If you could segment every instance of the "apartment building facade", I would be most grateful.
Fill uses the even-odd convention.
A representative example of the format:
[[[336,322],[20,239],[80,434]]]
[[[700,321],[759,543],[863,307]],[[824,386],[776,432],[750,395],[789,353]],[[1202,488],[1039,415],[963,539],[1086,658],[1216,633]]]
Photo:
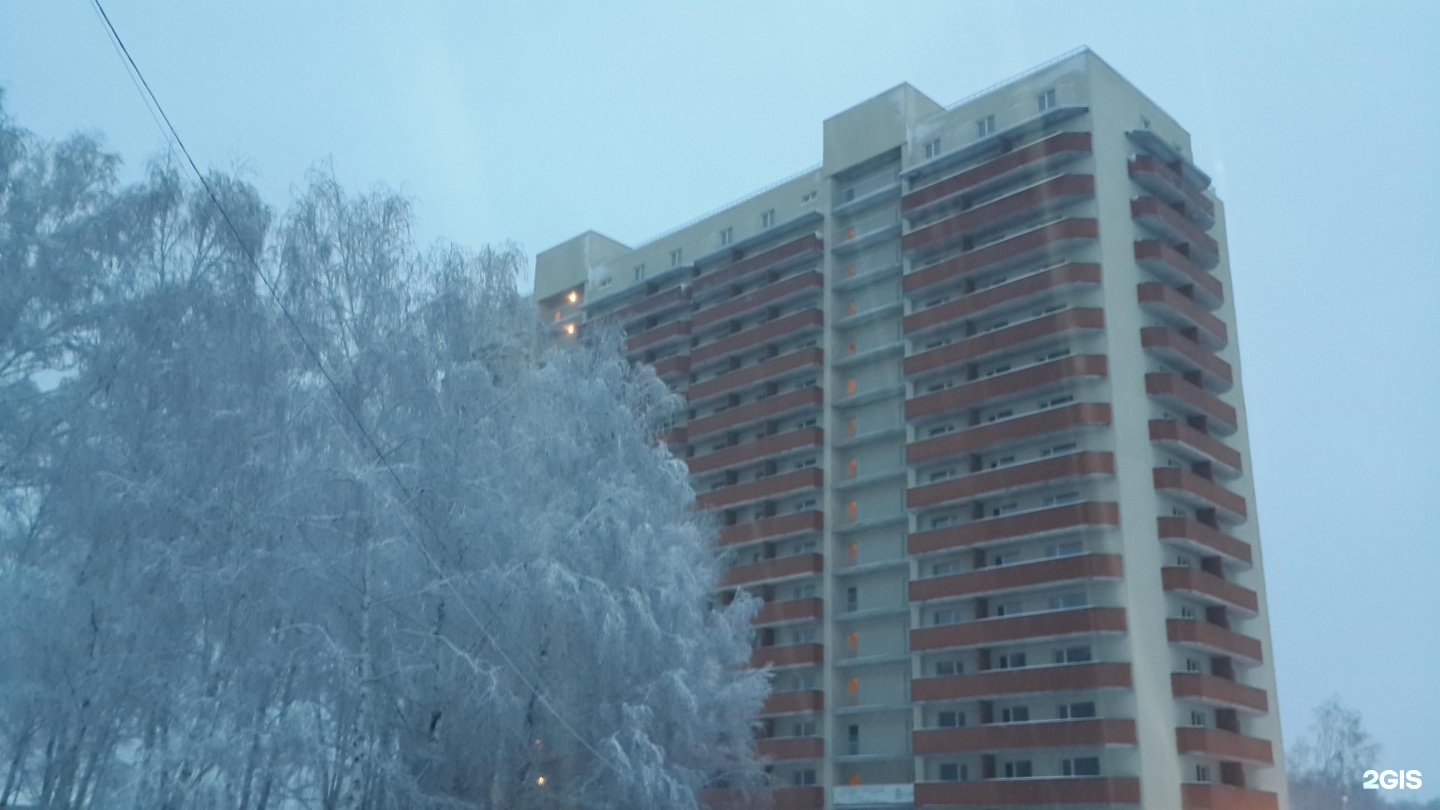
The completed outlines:
[[[627,352],[686,398],[687,416],[662,438],[688,463],[700,508],[716,513],[726,562],[721,598],[742,588],[762,597],[753,663],[775,671],[756,746],[770,759],[777,808],[1118,807],[1255,810],[1287,806],[1261,553],[1256,527],[1222,208],[1178,124],[1089,50],[1080,50],[948,108],[904,84],[824,121],[823,164],[635,249],[590,231],[537,256],[535,300],[560,335],[577,335],[597,319],[624,327]]]

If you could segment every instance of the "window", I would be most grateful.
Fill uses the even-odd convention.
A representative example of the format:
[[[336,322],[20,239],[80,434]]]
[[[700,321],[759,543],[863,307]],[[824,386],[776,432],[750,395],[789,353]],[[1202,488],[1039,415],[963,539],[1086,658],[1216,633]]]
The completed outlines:
[[[771,209],[761,213],[761,229],[767,229],[775,225],[775,209]]]
[[[931,518],[930,523],[930,528],[935,529],[944,528],[958,524],[958,518],[954,515],[946,515],[937,517]]]
[[[809,202],[815,200],[818,196],[818,191],[812,191],[803,195],[801,202],[804,203]]]
[[[634,281],[639,281],[643,279],[645,274],[645,264],[638,264],[633,269],[633,277]]]
[[[1187,672],[1198,673],[1202,671],[1201,665],[1198,660],[1191,658],[1187,658],[1185,663]]]
[[[1020,653],[1003,654],[998,656],[997,665],[998,669],[1005,669],[1022,668],[1026,666],[1026,654],[1022,652]]]
[[[1005,764],[1004,769],[1005,778],[1029,778],[1034,774],[1031,761],[1019,761]]]
[[[996,459],[992,459],[987,466],[992,469],[1013,464],[1016,461],[1015,456],[1012,455],[1006,456]]]
[[[951,676],[963,674],[964,670],[963,662],[956,660],[942,660],[935,663],[935,676]]]
[[[792,598],[796,599],[809,598],[814,597],[817,592],[817,586],[813,583],[797,586],[792,591]]]
[[[1181,606],[1180,618],[1185,619],[1191,619],[1195,618],[1195,612],[1190,606]]]
[[[1084,553],[1084,544],[1079,540],[1048,547],[1046,550],[1046,557],[1058,557],[1079,555]]]
[[[953,432],[956,426],[952,423],[931,427],[928,432],[928,437],[935,437]]]
[[[1053,506],[1077,502],[1080,500],[1080,494],[1077,490],[1071,492],[1061,493],[1046,498],[1043,503],[1044,506]]]
[[[814,627],[790,631],[790,644],[805,644],[814,643],[817,638],[817,633]]]
[[[1011,370],[1011,364],[1002,364],[987,371],[984,376],[988,377],[997,375],[998,374],[1002,374]]]
[[[1081,592],[1074,592],[1050,597],[1048,604],[1050,610],[1058,610],[1082,607],[1087,604],[1087,599],[1085,594]]]
[[[942,728],[963,727],[965,724],[965,716],[963,712],[951,711],[942,711],[937,714],[936,726]]]
[[[1096,717],[1096,710],[1094,702],[1076,702],[1078,703],[1062,704],[1058,708],[1057,716],[1061,719],[1073,719],[1092,718]]]
[[[941,763],[939,769],[939,781],[966,781],[968,778],[967,766],[965,764],[953,763]]]
[[[1023,612],[1022,603],[1018,601],[1003,603],[996,606],[994,614],[997,617],[1016,615]]]
[[[932,625],[946,625],[958,623],[960,619],[959,611],[954,609],[936,610],[932,617]]]
[[[1048,457],[1056,455],[1061,455],[1069,453],[1077,449],[1077,443],[1072,442],[1064,444],[1058,445],[1042,450],[1041,457]]]
[[[791,725],[791,737],[813,737],[816,733],[816,724],[814,720],[808,721],[797,721]]]
[[[939,156],[941,152],[941,140],[937,138],[925,143],[924,148],[925,159],[931,159]]]
[[[1013,513],[1019,510],[1019,506],[1017,502],[1012,502],[998,507],[992,508],[991,513],[992,517],[997,517]]]
[[[1206,725],[1204,713],[1200,711],[1191,711],[1190,716],[1190,725],[1193,727],[1203,727]]]
[[[981,138],[995,133],[995,117],[992,115],[977,120],[977,138]]]
[[[1056,90],[1052,88],[1046,90],[1038,95],[1037,100],[1038,111],[1042,113],[1057,106]]]
[[[1210,768],[1206,765],[1196,765],[1195,774],[1195,781],[1203,783],[1210,781]]]
[[[812,769],[808,769],[795,772],[792,776],[792,784],[795,786],[812,786],[816,784],[816,771]]]
[[[855,586],[848,586],[846,593],[846,610],[852,612],[858,610],[858,588]]]
[[[1015,550],[996,554],[991,557],[991,566],[1001,566],[1013,564],[1019,560],[1019,553]]]
[[[1071,759],[1062,760],[1062,772],[1064,776],[1100,776],[1100,765],[1098,757],[1078,757]]]
[[[1037,406],[1037,410],[1043,410],[1072,402],[1074,399],[1073,395],[1068,395],[1064,396],[1058,397],[1042,402]]]
[[[727,227],[720,231],[719,236],[719,242],[721,246],[725,246],[731,244],[733,240],[733,228]]]
[[[955,467],[939,470],[934,471],[929,474],[929,481],[933,483],[947,480],[955,477],[956,473]]]
[[[673,267],[677,267],[682,263],[683,257],[683,249],[678,248],[670,251],[670,265]]]
[[[611,282],[611,278],[608,276],[601,278],[598,285],[601,289],[609,286]]]
[[[1077,647],[1071,647],[1054,651],[1054,663],[1058,664],[1077,663],[1088,662],[1092,660],[1092,652],[1090,647],[1086,646],[1081,646]]]

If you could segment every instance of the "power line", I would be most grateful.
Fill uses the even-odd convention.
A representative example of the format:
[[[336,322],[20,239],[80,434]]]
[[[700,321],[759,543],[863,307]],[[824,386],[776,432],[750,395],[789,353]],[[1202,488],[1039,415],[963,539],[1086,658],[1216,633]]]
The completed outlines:
[[[317,351],[283,301],[276,286],[268,277],[184,143],[99,0],[91,1],[118,52],[126,69],[162,134],[178,148],[242,251],[328,385],[332,389],[372,452],[403,495],[408,506],[414,503],[413,496],[365,425],[359,414],[345,397]],[[537,683],[524,673],[477,615],[424,545],[406,526],[406,530],[429,565],[464,608],[488,642],[522,683],[563,728],[603,764],[623,776],[623,769],[584,738],[574,726],[563,717]],[[415,513],[433,536],[440,535],[420,511]]]

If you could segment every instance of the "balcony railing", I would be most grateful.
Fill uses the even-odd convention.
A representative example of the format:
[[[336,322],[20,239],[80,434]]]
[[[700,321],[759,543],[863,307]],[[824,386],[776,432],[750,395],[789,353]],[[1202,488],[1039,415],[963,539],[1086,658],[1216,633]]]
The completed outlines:
[[[1125,609],[1118,607],[1088,607],[983,619],[953,624],[911,630],[911,650],[926,650],[973,647],[1020,641],[1030,641],[1079,635],[1124,633],[1126,629]]]
[[[817,574],[823,570],[823,557],[819,554],[808,553],[770,559],[759,562],[734,567],[723,573],[719,583],[722,588]]]
[[[1174,285],[1192,287],[1197,300],[1205,307],[1218,307],[1224,300],[1223,286],[1219,279],[1202,269],[1197,264],[1163,241],[1151,239],[1135,241],[1134,254],[1139,264],[1153,274]]]
[[[703,455],[691,457],[687,461],[691,474],[706,473],[751,463],[786,452],[806,448],[820,448],[823,444],[823,430],[817,427],[808,427],[776,434],[757,440],[732,446]]]
[[[956,728],[916,730],[913,734],[913,747],[916,755],[983,752],[1036,748],[1128,745],[1136,745],[1136,729],[1134,719],[1097,719],[1085,719],[985,725]]]
[[[772,396],[760,400],[693,419],[687,427],[690,440],[695,441],[721,431],[734,429],[760,421],[774,419],[817,408],[823,404],[823,389],[816,385]]]
[[[1162,585],[1165,590],[1187,592],[1200,597],[1204,601],[1232,608],[1250,615],[1258,614],[1258,597],[1256,592],[1203,570],[1184,567],[1163,567],[1162,572]]]
[[[682,319],[658,326],[647,331],[642,331],[632,335],[626,341],[626,352],[633,354],[643,350],[665,345],[673,341],[690,337],[691,325],[689,319]]]
[[[1219,626],[1193,619],[1167,619],[1167,635],[1169,642],[1204,650],[1214,654],[1229,655],[1250,663],[1260,663],[1263,659],[1262,646],[1259,640]]]
[[[952,200],[962,193],[979,185],[990,182],[1022,169],[1034,170],[1038,165],[1057,162],[1050,159],[1073,157],[1091,152],[1091,134],[1087,132],[1063,132],[1005,154],[976,167],[915,190],[902,198],[902,210],[908,215],[919,212],[932,205]]]
[[[823,312],[819,309],[810,309],[793,313],[758,325],[714,342],[693,348],[690,352],[692,367],[698,368],[711,361],[724,359],[728,355],[739,352],[782,338],[792,339],[809,332],[823,328]]]
[[[1233,371],[1230,365],[1212,353],[1199,343],[1168,327],[1141,327],[1141,342],[1143,348],[1184,371],[1199,373],[1208,390],[1220,392],[1229,391],[1233,386]]]
[[[756,741],[756,751],[760,756],[774,760],[802,760],[819,759],[824,756],[824,739],[811,737],[809,738],[779,738],[761,739]]]
[[[824,525],[824,512],[817,510],[813,510],[766,518],[748,523],[726,526],[720,529],[719,545],[724,546],[743,544],[763,540],[771,540],[800,534],[822,532]]]
[[[908,547],[911,554],[921,554],[957,548],[964,548],[1027,537],[1038,537],[1090,528],[1114,526],[1119,524],[1118,504],[1111,502],[1083,502],[988,518],[960,525],[913,533],[908,536]]]
[[[1116,662],[1097,662],[987,671],[961,675],[916,679],[912,681],[911,694],[915,701],[934,701],[965,700],[978,698],[1104,689],[1127,689],[1133,686],[1130,663]]]
[[[1058,389],[1065,383],[1085,378],[1105,377],[1108,373],[1108,364],[1105,355],[1077,355],[1058,359],[962,384],[952,388],[916,396],[904,404],[906,419],[917,419],[946,413],[972,407],[982,402],[996,404],[1003,398],[1013,398],[1043,389]]]
[[[1242,471],[1242,455],[1215,437],[1173,419],[1152,420],[1149,424],[1149,434],[1152,441],[1171,446],[1190,456],[1209,461],[1230,475],[1239,475]]]
[[[779,601],[767,602],[763,604],[752,621],[754,625],[776,624],[823,618],[823,600],[816,598],[801,598]]]
[[[963,782],[920,782],[915,785],[915,806],[971,806],[980,807],[1014,805],[1039,805],[1050,806],[1079,805],[1140,805],[1140,780],[1135,777],[1060,777],[1062,778],[991,779]]]
[[[1104,310],[1099,308],[1078,308],[1064,310],[1019,322],[988,332],[969,336],[945,346],[906,357],[903,370],[908,377],[942,370],[958,364],[974,362],[1010,351],[1017,351],[1066,333],[1084,331],[1098,331],[1104,329]]]
[[[1198,226],[1208,228],[1215,223],[1215,211],[1213,202],[1200,190],[1195,188],[1183,178],[1181,174],[1152,155],[1141,154],[1129,161],[1128,167],[1131,178],[1152,193],[1170,203],[1182,205],[1186,216],[1190,217]]]
[[[1266,765],[1273,764],[1273,753],[1270,741],[1234,732],[1211,728],[1177,727],[1178,750],[1182,754],[1201,754],[1228,760],[1237,760]]]
[[[909,597],[911,601],[919,601],[959,597],[972,597],[1056,583],[1090,579],[1116,579],[1123,576],[1123,564],[1120,555],[1104,554],[1087,554],[976,569],[960,573],[916,580],[909,582]]]
[[[1215,268],[1219,259],[1219,247],[1216,241],[1162,200],[1152,197],[1141,197],[1131,201],[1132,217],[1164,238],[1178,244],[1188,246],[1189,257],[1197,265],[1206,269]]]
[[[823,241],[815,234],[809,234],[777,247],[735,262],[730,266],[695,279],[692,286],[694,296],[701,296],[726,285],[742,282],[755,273],[785,268],[810,259],[819,258],[823,248]]]
[[[822,664],[824,659],[823,645],[816,643],[804,643],[788,645],[756,648],[752,653],[751,666],[757,668],[767,666],[780,667]]]
[[[955,300],[906,316],[904,320],[904,332],[912,335],[965,318],[973,317],[1002,305],[1019,305],[1029,299],[1036,299],[1044,295],[1080,286],[1097,285],[1102,281],[1100,264],[1088,263],[1068,263],[968,294]]]
[[[1172,673],[1171,678],[1173,696],[1177,698],[1197,701],[1215,706],[1238,709],[1261,714],[1268,712],[1268,700],[1266,691],[1217,676],[1197,673]]]
[[[1204,416],[1217,434],[1231,436],[1238,428],[1238,415],[1235,409],[1214,395],[1174,374],[1164,373],[1148,373],[1145,378],[1147,394],[1168,403],[1190,415]]]
[[[1207,553],[1217,553],[1235,562],[1248,566],[1252,563],[1250,545],[1215,528],[1191,519],[1172,517],[1159,517],[1158,522],[1158,536],[1163,540],[1179,541]]]
[[[958,283],[977,271],[999,268],[1027,262],[1041,263],[1063,259],[1062,251],[1076,243],[1092,241],[1098,238],[1098,220],[1087,218],[1065,219],[1028,230],[946,260],[911,271],[903,277],[902,288],[907,294],[941,284]]]
[[[1194,328],[1201,343],[1211,350],[1222,349],[1228,342],[1228,332],[1225,322],[1204,309],[1201,305],[1172,286],[1157,282],[1145,282],[1137,285],[1137,297],[1141,304],[1179,328]]]
[[[1276,793],[1216,783],[1188,783],[1181,786],[1182,807],[1186,810],[1279,810],[1279,801]]]
[[[825,692],[818,690],[806,690],[806,691],[772,692],[767,698],[760,712],[761,716],[770,715],[791,714],[819,712],[824,710],[825,702]]]
[[[907,507],[915,509],[1048,485],[1056,482],[1114,475],[1115,469],[1113,453],[1096,451],[1072,453],[1034,460],[1006,467],[963,475],[944,481],[912,488],[907,491]]]
[[[823,350],[816,348],[806,348],[783,355],[700,382],[694,383],[687,393],[687,399],[693,403],[707,399],[760,383],[803,368],[821,366],[823,362]]]
[[[1061,175],[994,200],[963,211],[948,218],[905,234],[901,241],[902,250],[909,251],[919,250],[938,251],[957,244],[966,236],[985,228],[996,228],[1046,210],[1054,210],[1094,195],[1094,177],[1090,175]]]
[[[823,486],[823,472],[816,468],[810,468],[765,477],[747,482],[726,486],[720,489],[699,494],[696,499],[696,507],[701,510],[716,509],[777,497],[784,494]]]
[[[1242,522],[1248,517],[1245,499],[1211,480],[1186,470],[1168,467],[1153,469],[1154,488],[1202,508],[1214,508],[1231,521]]]
[[[906,447],[906,463],[916,464],[972,454],[1006,444],[1066,433],[1083,428],[1108,427],[1111,423],[1111,406],[1107,403],[1074,403],[1068,405],[975,426],[931,438],[917,440]]]
[[[786,278],[753,291],[697,311],[692,316],[692,330],[698,333],[716,323],[744,316],[764,307],[775,305],[788,300],[818,293],[824,286],[823,274],[818,271],[807,271]]]

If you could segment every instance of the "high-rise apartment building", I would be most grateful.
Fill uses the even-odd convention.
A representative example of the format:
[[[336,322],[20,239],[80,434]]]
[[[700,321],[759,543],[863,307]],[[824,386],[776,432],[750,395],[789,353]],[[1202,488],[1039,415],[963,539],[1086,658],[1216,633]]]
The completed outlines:
[[[543,316],[567,335],[600,318],[623,325],[631,359],[648,364],[687,401],[688,414],[664,439],[689,465],[700,508],[717,513],[729,569],[721,586],[762,596],[754,663],[775,668],[758,748],[771,759],[778,808],[1113,807],[1255,810],[1285,806],[1282,752],[1221,205],[1179,125],[1093,53],[1081,50],[948,108],[904,84],[824,121],[823,164],[637,248],[589,232],[538,255],[535,295]]]

